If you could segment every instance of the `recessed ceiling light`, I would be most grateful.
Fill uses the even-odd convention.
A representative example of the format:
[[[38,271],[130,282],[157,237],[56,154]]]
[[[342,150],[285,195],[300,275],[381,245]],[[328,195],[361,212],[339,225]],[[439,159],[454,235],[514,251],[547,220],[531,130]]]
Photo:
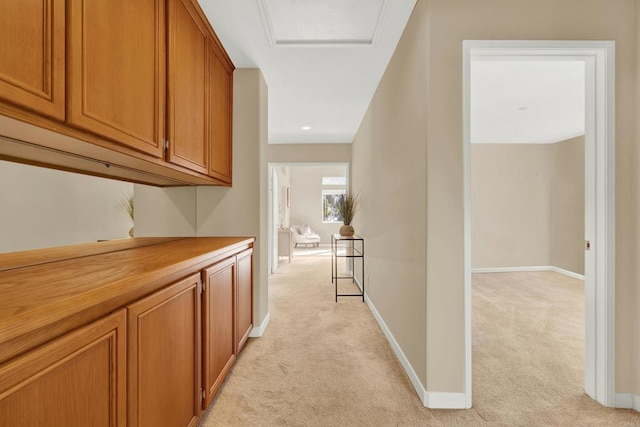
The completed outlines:
[[[310,130],[313,129],[309,126],[302,126],[301,129],[304,130]]]
[[[520,111],[524,111],[528,109],[528,107],[524,106],[520,107],[516,110]]]

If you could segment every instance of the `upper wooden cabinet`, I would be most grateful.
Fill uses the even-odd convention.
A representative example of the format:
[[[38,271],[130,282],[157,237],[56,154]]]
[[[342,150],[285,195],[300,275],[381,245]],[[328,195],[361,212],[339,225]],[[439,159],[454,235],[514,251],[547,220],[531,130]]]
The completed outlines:
[[[65,108],[65,0],[2,0],[0,4],[0,99],[58,120],[64,120]]]
[[[209,56],[209,104],[210,112],[209,143],[210,149],[209,174],[214,177],[230,184],[232,180],[232,106],[233,80],[233,66],[216,41],[211,38]]]
[[[162,157],[163,151],[165,99],[165,0],[69,0],[68,5],[68,35],[67,122],[73,126],[92,132],[153,156]]]
[[[30,164],[160,186],[190,185],[232,185],[231,125],[232,119],[232,75],[234,67],[196,0],[1,0],[0,5],[0,137],[0,158]]]
[[[209,172],[209,124],[207,103],[208,73],[208,31],[202,18],[190,0],[168,0],[168,29],[169,33],[168,44],[168,145],[167,160],[174,163],[205,174]]]

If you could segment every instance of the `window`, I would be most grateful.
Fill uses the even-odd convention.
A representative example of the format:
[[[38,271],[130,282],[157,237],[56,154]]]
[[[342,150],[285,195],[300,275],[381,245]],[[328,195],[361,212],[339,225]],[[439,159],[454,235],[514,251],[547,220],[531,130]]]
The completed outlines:
[[[343,177],[323,177],[322,180],[322,185],[325,186],[346,186],[346,177],[342,176]]]
[[[322,176],[322,211],[323,209],[322,217],[323,223],[340,223],[343,219],[338,210],[338,203],[341,196],[346,194],[346,176]]]
[[[323,223],[335,223],[342,222],[342,216],[341,216],[337,206],[339,200],[341,196],[346,194],[346,189],[333,189],[331,190],[322,190],[323,221]]]

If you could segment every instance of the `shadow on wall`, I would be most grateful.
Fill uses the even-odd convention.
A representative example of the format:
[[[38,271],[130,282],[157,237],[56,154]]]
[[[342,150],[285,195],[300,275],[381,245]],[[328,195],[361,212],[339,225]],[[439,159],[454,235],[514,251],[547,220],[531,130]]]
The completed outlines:
[[[134,196],[136,204],[136,219],[135,234],[139,237],[167,237],[196,236],[196,188],[179,187],[171,188],[160,188],[136,184],[134,188]]]

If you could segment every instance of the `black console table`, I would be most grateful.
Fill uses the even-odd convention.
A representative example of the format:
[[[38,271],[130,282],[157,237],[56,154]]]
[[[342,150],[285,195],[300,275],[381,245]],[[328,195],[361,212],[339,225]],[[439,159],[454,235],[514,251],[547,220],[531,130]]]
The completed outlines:
[[[361,297],[363,302],[365,301],[364,248],[364,238],[356,235],[352,236],[343,236],[339,234],[334,234],[331,236],[332,272],[332,282],[335,286],[335,300],[337,303],[338,297]],[[338,281],[344,279],[348,279],[355,283],[356,281],[356,273],[355,264],[357,259],[361,261],[362,280],[360,281],[361,289],[361,293],[343,294],[338,294]],[[338,272],[338,259],[342,258],[352,260],[351,271],[350,275],[340,276]]]

